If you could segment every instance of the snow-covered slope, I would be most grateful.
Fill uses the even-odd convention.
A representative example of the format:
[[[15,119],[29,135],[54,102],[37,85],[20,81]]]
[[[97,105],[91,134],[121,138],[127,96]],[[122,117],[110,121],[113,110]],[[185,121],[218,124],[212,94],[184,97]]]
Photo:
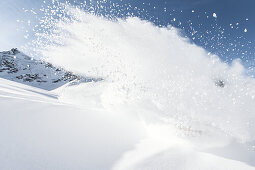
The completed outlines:
[[[74,81],[84,81],[88,82],[92,80],[88,78],[86,80],[84,77],[76,75],[61,68],[54,67],[52,64],[42,61],[34,59],[24,54],[16,49],[12,49],[12,50],[4,52],[0,52],[0,77],[32,86],[44,89],[49,90],[55,89],[69,82]]]
[[[117,114],[95,108],[85,108],[81,109],[69,104],[62,103],[58,101],[54,93],[0,78],[0,132],[1,136],[0,145],[0,169],[27,170],[33,170],[37,169],[48,170],[52,169],[57,170],[71,169],[80,170],[88,169],[89,170],[105,170],[110,169],[121,156],[125,152],[131,149],[135,143],[137,143],[141,137],[140,125],[137,120],[124,113]]]
[[[237,145],[227,146],[220,147],[221,155],[214,150],[204,150],[203,147],[197,147],[187,138],[176,135],[175,131],[175,127],[162,124],[156,121],[146,121],[142,115],[148,115],[148,110],[140,110],[136,108],[128,108],[124,105],[117,107],[110,107],[106,108],[93,105],[91,100],[101,103],[102,94],[107,88],[107,82],[93,82],[81,85],[88,87],[86,98],[83,98],[83,102],[88,103],[85,107],[77,107],[75,102],[77,99],[68,104],[64,103],[57,99],[58,94],[18,83],[0,78],[0,132],[1,136],[0,145],[0,169],[27,170],[41,169],[46,170],[52,169],[57,170],[69,169],[82,170],[86,169],[91,170],[173,170],[196,170],[200,169],[229,170],[254,170],[255,168],[245,163],[252,163],[252,151],[247,150]],[[139,112],[139,118],[132,110]],[[236,156],[230,158],[226,153]],[[73,99],[77,98],[74,94]],[[250,162],[247,158],[251,158]]]

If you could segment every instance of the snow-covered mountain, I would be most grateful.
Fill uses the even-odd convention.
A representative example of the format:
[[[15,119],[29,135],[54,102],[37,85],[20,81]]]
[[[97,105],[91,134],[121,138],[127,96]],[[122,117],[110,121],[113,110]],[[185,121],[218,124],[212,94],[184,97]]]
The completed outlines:
[[[53,66],[52,64],[44,61],[34,59],[26,55],[15,48],[14,48],[9,51],[0,52],[0,77],[17,82],[47,90],[52,90],[57,88],[67,83],[72,82],[79,82],[83,81],[88,82],[94,79],[84,77],[65,70],[61,68]]]

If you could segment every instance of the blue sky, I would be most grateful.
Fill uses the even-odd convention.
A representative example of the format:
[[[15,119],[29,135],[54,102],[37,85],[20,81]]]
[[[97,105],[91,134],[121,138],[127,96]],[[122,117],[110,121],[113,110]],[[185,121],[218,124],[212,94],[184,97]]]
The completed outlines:
[[[230,61],[235,58],[241,58],[245,66],[254,66],[255,54],[255,47],[254,43],[255,37],[255,0],[138,0],[112,0],[105,3],[102,1],[98,1],[102,5],[106,7],[102,10],[101,8],[99,12],[106,15],[110,13],[113,15],[120,17],[124,17],[132,15],[154,22],[157,26],[166,26],[170,24],[174,26],[182,29],[183,36],[188,36],[190,40],[206,49],[210,52],[217,54],[225,61]],[[34,12],[39,13],[39,9],[43,4],[43,0],[0,0],[0,21],[3,23],[0,29],[0,50],[7,50],[13,47],[20,47],[31,38],[25,36],[30,30],[32,25],[36,24],[35,15],[31,14]],[[86,4],[85,8],[89,9],[89,6],[96,6],[96,1],[92,0],[86,0]],[[85,2],[81,0],[71,1],[71,4],[78,5]],[[113,3],[121,6],[117,8],[111,7]],[[50,2],[50,0],[46,0],[46,2]],[[28,12],[24,12],[24,10],[28,10]],[[212,15],[215,13],[216,17]]]

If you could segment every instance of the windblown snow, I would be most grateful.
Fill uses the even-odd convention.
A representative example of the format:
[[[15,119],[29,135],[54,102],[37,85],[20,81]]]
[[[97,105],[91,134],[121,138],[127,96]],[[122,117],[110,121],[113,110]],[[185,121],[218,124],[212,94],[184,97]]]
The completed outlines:
[[[65,5],[62,10],[66,15],[61,19],[45,20],[45,25],[52,23],[52,29],[37,34],[38,38],[34,43],[36,51],[28,51],[37,55],[42,55],[48,62],[28,59],[24,53],[15,54],[15,51],[1,53],[1,60],[0,85],[0,131],[2,135],[0,142],[0,169],[39,169],[138,170],[188,170],[209,169],[226,170],[255,169],[255,106],[255,80],[244,75],[244,69],[239,60],[235,60],[231,65],[224,63],[215,55],[210,55],[203,49],[191,43],[180,35],[178,30],[172,27],[160,28],[149,22],[133,17],[114,21],[87,13],[81,10]],[[71,77],[63,78],[67,74],[66,70],[73,72]],[[75,74],[88,81],[77,81]],[[52,63],[52,67],[48,70],[45,63]],[[60,79],[58,86],[53,83]],[[94,79],[85,79],[86,75]],[[46,85],[39,81],[47,81]]]

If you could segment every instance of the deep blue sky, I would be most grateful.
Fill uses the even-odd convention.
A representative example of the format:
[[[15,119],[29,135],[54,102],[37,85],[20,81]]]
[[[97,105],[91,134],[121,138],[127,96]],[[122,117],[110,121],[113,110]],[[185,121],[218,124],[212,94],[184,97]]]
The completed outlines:
[[[225,61],[230,61],[235,58],[242,58],[244,65],[249,66],[254,66],[255,54],[255,47],[254,43],[255,39],[255,0],[121,0],[112,0],[105,3],[102,1],[97,1],[105,7],[105,8],[97,11],[105,15],[109,14],[121,17],[125,17],[132,14],[141,18],[149,20],[160,26],[166,26],[170,24],[183,30],[183,35],[188,37],[195,43],[203,47],[209,51],[218,55]],[[24,12],[24,9],[32,10],[38,12],[41,5],[43,5],[43,0],[1,0],[0,5],[0,20],[3,24],[0,29],[0,50],[6,50],[12,47],[19,47],[27,41],[24,37],[27,29],[29,31],[27,20],[31,20],[31,25],[35,24],[31,12]],[[98,3],[94,0],[86,0],[86,4],[85,8],[87,9],[91,6],[97,6]],[[81,0],[71,1],[71,3],[79,5],[85,2]],[[120,8],[113,7],[113,4],[119,4]],[[217,18],[213,17],[213,13],[216,13]],[[21,22],[17,23],[17,20],[21,21],[25,21],[25,23]],[[46,0],[46,2],[50,2],[52,0]],[[244,31],[246,28],[247,32]]]

